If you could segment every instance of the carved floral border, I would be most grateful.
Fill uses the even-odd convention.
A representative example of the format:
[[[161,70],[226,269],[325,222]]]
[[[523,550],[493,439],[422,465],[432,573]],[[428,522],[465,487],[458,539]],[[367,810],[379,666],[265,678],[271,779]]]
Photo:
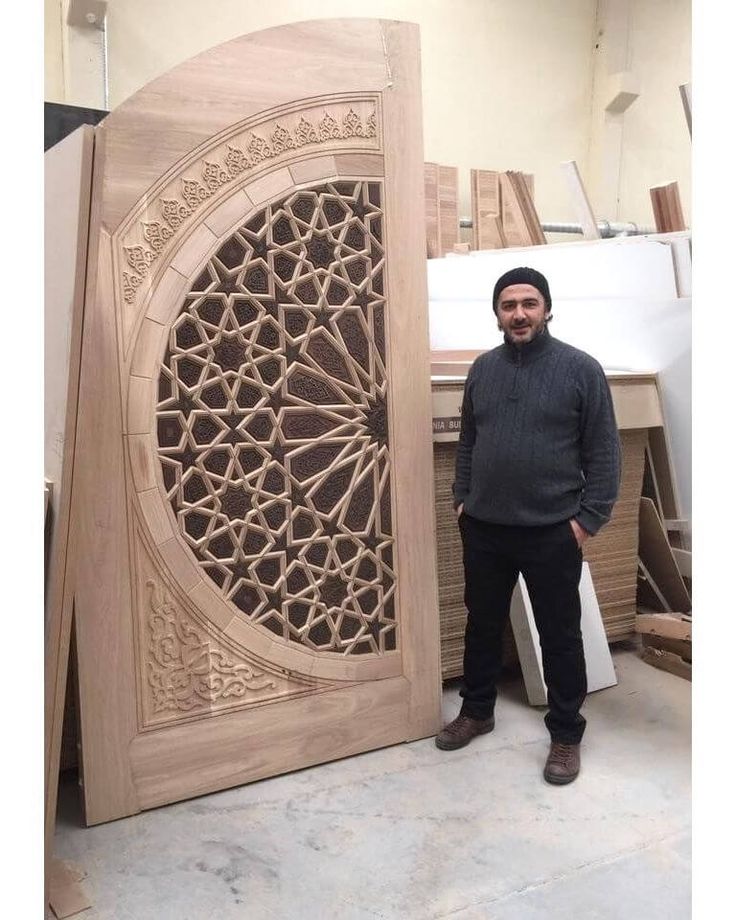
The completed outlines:
[[[149,275],[152,266],[166,249],[173,238],[203,203],[237,178],[266,162],[311,146],[345,140],[376,140],[378,135],[376,102],[371,102],[372,108],[362,117],[352,104],[343,115],[345,103],[321,107],[324,113],[320,119],[310,118],[303,111],[294,127],[289,128],[277,119],[270,130],[261,126],[261,133],[247,131],[240,137],[226,143],[224,154],[220,151],[219,162],[214,151],[198,162],[200,176],[195,178],[193,171],[178,178],[181,189],[178,197],[174,196],[170,185],[158,199],[151,219],[139,219],[126,235],[130,243],[122,245],[123,258],[128,270],[122,270],[122,295],[125,303],[132,304],[143,281]],[[354,106],[365,106],[366,100],[356,100]],[[142,236],[144,243],[131,239]]]

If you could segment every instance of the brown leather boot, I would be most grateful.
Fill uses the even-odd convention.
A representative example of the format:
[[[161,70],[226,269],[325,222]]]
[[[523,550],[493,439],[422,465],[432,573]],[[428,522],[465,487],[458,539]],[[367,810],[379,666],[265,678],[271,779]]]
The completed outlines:
[[[452,750],[460,748],[466,745],[477,735],[491,732],[496,724],[493,716],[483,720],[474,719],[462,713],[451,722],[446,725],[435,738],[436,746],[443,750]]]
[[[549,783],[559,785],[567,784],[576,779],[580,770],[580,744],[567,744],[556,742],[552,742],[544,770],[544,779]]]

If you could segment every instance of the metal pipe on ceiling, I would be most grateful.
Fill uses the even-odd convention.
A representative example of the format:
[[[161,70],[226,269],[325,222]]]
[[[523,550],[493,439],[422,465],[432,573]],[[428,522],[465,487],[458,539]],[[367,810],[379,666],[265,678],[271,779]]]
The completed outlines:
[[[641,226],[633,222],[613,222],[605,220],[599,220],[597,225],[602,238],[607,238],[651,234],[657,232],[655,228]],[[577,234],[583,235],[583,229],[581,223],[561,222],[546,222],[541,224],[544,233]],[[473,223],[471,218],[462,217],[459,221],[460,228],[472,228]]]

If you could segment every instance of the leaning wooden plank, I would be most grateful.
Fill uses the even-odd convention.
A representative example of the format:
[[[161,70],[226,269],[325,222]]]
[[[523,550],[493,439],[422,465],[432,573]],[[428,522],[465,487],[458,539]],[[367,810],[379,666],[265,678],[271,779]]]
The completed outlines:
[[[473,226],[473,249],[478,250],[505,248],[506,242],[504,235],[501,214],[501,196],[499,175],[497,171],[471,169],[471,203]]]
[[[516,194],[509,171],[500,174],[500,184],[503,232],[508,246],[517,247],[531,245]]]
[[[438,170],[439,233],[440,247],[440,255],[453,251],[454,246],[459,240],[458,187],[458,167],[439,165]]]
[[[73,567],[73,543],[70,539],[70,520],[79,387],[79,376],[91,191],[94,135],[91,126],[83,126],[45,153],[45,453],[44,461],[46,475],[57,483],[50,498],[52,520],[45,605],[45,854],[48,873],[55,824],[59,766],[74,590],[70,575]]]
[[[522,209],[527,230],[532,240],[534,245],[542,245],[546,243],[546,239],[532,197],[525,173],[515,172],[513,180],[516,188],[518,199]]]
[[[650,195],[653,207],[656,228],[658,232],[675,232],[687,230],[684,220],[680,200],[678,182],[672,182],[663,185],[650,188]]]
[[[677,566],[664,528],[651,499],[641,498],[640,503],[639,532],[639,557],[667,601],[671,609],[681,612],[688,612],[692,606],[690,598]]]
[[[690,551],[673,547],[672,551],[680,573],[683,577],[692,578],[692,554]]]
[[[691,640],[692,627],[691,621],[685,620],[678,614],[654,613],[638,613],[635,622],[635,631],[639,633],[684,640]]]
[[[600,232],[583,183],[576,161],[572,160],[561,163],[577,218],[580,222],[583,230],[583,235],[586,240],[600,239]]]
[[[517,179],[517,174],[513,171],[506,171],[500,175],[501,191],[503,231],[508,245],[517,247],[534,245],[538,242],[529,227],[528,220],[520,195],[519,183]]]
[[[692,661],[692,641],[689,639],[682,639],[656,635],[649,633],[641,634],[642,648],[652,648],[677,655],[688,661]]]
[[[440,249],[439,228],[438,172],[438,164],[429,162],[424,162],[425,214],[427,258],[436,258],[441,255]]]
[[[667,600],[662,593],[646,567],[639,558],[638,563],[637,598],[637,602],[641,605],[645,605],[659,611],[671,612],[671,608]]]
[[[678,182],[674,182],[667,187],[666,192],[672,223],[672,230],[682,231],[687,229],[682,208]]]

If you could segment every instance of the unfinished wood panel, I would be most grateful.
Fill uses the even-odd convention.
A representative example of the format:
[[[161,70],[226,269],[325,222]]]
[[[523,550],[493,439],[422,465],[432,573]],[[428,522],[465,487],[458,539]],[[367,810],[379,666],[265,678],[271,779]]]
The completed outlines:
[[[661,233],[683,231],[687,229],[683,215],[679,192],[679,186],[676,181],[663,185],[650,188],[650,193],[657,232]]]
[[[44,778],[45,882],[48,889],[51,850],[55,825],[59,768],[72,620],[74,583],[72,576],[74,543],[70,537],[74,455],[75,451],[87,249],[94,141],[92,128],[82,127],[45,153],[45,237],[44,258],[45,362],[44,475],[53,483],[48,495],[47,518],[48,548],[44,621],[45,659]]]
[[[539,245],[547,242],[529,191],[529,187],[522,173],[511,171],[506,171],[500,175],[503,228],[507,246],[522,246]]]
[[[674,639],[692,641],[692,623],[690,619],[677,614],[640,613],[637,615],[635,627],[638,633],[647,634]]]
[[[52,859],[48,882],[49,900],[54,916],[60,920],[77,915],[93,905],[81,883],[86,876],[84,871],[69,863],[58,859]]]
[[[400,608],[413,610],[413,616],[404,615],[400,629],[405,678],[410,682],[409,714],[409,737],[418,738],[432,734],[439,728],[439,712],[435,688],[440,686],[439,663],[439,622],[435,555],[431,550],[435,543],[432,491],[433,469],[432,445],[429,436],[432,420],[426,264],[423,259],[399,258],[399,251],[421,252],[424,233],[416,215],[421,214],[422,188],[422,132],[420,59],[413,49],[415,37],[402,23],[391,23],[385,29],[387,51],[395,61],[393,90],[384,97],[384,126],[396,140],[385,148],[386,175],[391,178],[386,190],[386,213],[389,247],[396,247],[393,257],[397,270],[389,274],[388,289],[391,302],[404,305],[388,314],[387,356],[394,370],[390,408],[394,444],[395,510],[398,526],[398,579]]]
[[[90,404],[99,388],[109,400],[107,417],[92,416],[105,445],[103,465],[91,425],[85,433],[85,503],[77,508],[82,555],[96,539],[98,589],[85,564],[80,657],[85,659],[83,751],[87,820],[93,823],[190,795],[437,731],[440,721],[437,604],[432,522],[429,363],[423,228],[416,224],[422,193],[418,28],[406,24],[337,20],[277,29],[211,50],[144,88],[99,127],[105,155],[96,164],[95,279],[88,290],[92,342],[106,357],[105,369],[90,368],[85,395]],[[116,655],[112,731],[105,738],[94,686],[108,679],[109,649]],[[151,174],[147,148],[160,133],[169,163],[162,173]],[[98,503],[116,524],[116,540],[99,540]],[[95,595],[114,588],[116,602],[101,624]],[[185,99],[197,73],[198,98],[218,97],[193,113]],[[357,69],[343,61],[359,34],[362,62]],[[221,123],[238,97],[248,115]],[[129,201],[115,183],[140,191]],[[140,455],[150,445],[154,474]],[[290,65],[274,72],[272,62],[289,58]],[[263,108],[252,106],[262,88]]]
[[[568,187],[577,218],[582,227],[584,239],[589,240],[600,239],[600,233],[576,161],[572,160],[563,163],[562,168]]]
[[[251,714],[248,734],[244,735],[237,714],[224,715],[192,725],[175,726],[162,733],[147,733],[136,738],[130,753],[137,785],[143,790],[142,807],[151,808],[175,800],[237,785],[294,769],[323,762],[325,749],[329,747],[339,758],[404,740],[407,721],[407,681],[402,677],[374,684],[317,694],[256,709]],[[279,723],[278,744],[273,729],[273,720],[276,715]]]
[[[663,422],[662,407],[655,379],[645,377],[639,378],[628,376],[624,378],[611,377],[609,381],[618,429],[641,428],[650,428],[662,426]]]
[[[471,169],[471,201],[473,228],[473,249],[478,250],[505,248],[506,244],[502,223],[500,179],[498,171]]]
[[[437,163],[424,162],[424,169],[425,228],[426,232],[426,250],[427,258],[437,258],[442,254],[441,249],[439,231],[439,200],[438,196],[439,184],[439,168]]]
[[[691,609],[691,601],[673,554],[665,529],[657,513],[654,502],[647,498],[641,498],[640,514],[639,554],[643,563],[671,610],[685,613]]]

